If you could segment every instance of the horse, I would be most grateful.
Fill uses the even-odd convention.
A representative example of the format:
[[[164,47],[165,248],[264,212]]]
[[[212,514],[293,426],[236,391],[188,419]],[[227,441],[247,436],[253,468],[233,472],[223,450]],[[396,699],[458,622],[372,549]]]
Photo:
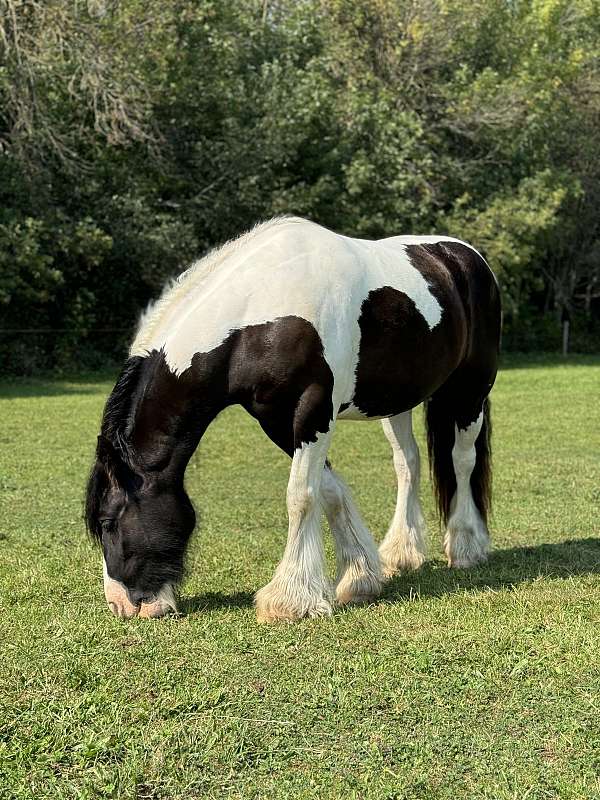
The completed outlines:
[[[439,514],[445,527],[444,548],[450,567],[467,568],[484,561],[488,555],[491,466],[489,394],[497,374],[501,321],[500,293],[496,278],[482,255],[469,244],[448,236],[395,236],[378,240],[350,238],[298,217],[279,217],[262,224],[193,264],[143,313],[131,350],[105,406],[85,503],[86,527],[102,548],[105,597],[113,613],[121,617],[158,617],[176,609],[176,589],[183,573],[186,548],[195,525],[195,511],[183,485],[186,466],[210,423],[225,408],[238,403],[258,422],[268,437],[292,459],[287,491],[288,531],[284,554],[270,582],[254,596],[259,622],[289,621],[330,614],[335,604],[366,603],[377,597],[385,581],[401,571],[417,569],[425,560],[424,520],[419,501],[420,456],[412,429],[411,410],[424,402],[430,463]],[[337,421],[380,420],[392,450],[397,482],[396,512],[378,549],[345,484],[326,458]],[[335,539],[337,576],[333,587],[327,575],[321,533],[322,508]]]

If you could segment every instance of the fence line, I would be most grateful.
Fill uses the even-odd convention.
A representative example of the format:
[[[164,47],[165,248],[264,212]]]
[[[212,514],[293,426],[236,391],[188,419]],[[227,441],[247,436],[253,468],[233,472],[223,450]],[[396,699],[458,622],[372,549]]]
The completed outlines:
[[[0,329],[0,334],[6,333],[17,334],[41,334],[64,333],[83,333],[87,334],[92,333],[124,333],[131,332],[133,326],[128,328],[103,328],[99,329],[83,328],[78,329],[66,328],[51,328],[9,329]]]

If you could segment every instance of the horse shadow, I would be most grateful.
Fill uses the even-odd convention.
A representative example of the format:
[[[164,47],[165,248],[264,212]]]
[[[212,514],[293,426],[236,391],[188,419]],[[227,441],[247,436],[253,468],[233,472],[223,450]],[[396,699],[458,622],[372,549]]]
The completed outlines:
[[[514,547],[492,551],[489,560],[484,564],[471,569],[449,569],[444,561],[438,560],[427,561],[419,570],[398,575],[385,584],[380,600],[385,603],[403,602],[408,598],[433,598],[465,591],[477,591],[511,589],[521,584],[530,583],[540,578],[566,578],[578,575],[600,574],[600,539],[591,538],[573,539],[558,543],[542,544],[526,547]],[[252,606],[254,596],[252,592],[238,592],[230,594],[219,592],[209,592],[180,599],[180,613],[185,616],[206,611],[221,609],[246,608]]]
[[[385,585],[382,597],[383,602],[400,602],[409,597],[433,598],[460,592],[510,589],[543,578],[561,579],[579,575],[600,574],[600,539],[590,537],[583,539],[574,539],[561,542],[494,550],[485,564],[469,569],[449,569],[446,563],[440,560],[427,561],[418,571],[397,575]]]
[[[243,608],[252,606],[254,595],[252,592],[238,592],[230,594],[219,592],[207,592],[202,594],[186,597],[181,597],[178,603],[178,613],[182,616],[186,616],[202,612],[220,609]]]

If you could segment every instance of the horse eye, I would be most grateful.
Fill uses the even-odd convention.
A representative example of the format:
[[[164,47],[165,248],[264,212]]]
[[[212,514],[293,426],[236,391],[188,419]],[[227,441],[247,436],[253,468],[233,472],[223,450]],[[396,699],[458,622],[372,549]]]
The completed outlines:
[[[115,519],[104,519],[100,521],[101,528],[103,533],[109,533],[114,532],[115,528]]]

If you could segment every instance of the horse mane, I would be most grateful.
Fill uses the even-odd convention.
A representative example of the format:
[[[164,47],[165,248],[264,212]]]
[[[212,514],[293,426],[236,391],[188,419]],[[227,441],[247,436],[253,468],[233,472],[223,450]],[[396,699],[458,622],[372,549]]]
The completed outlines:
[[[195,288],[218,268],[227,258],[264,232],[284,224],[303,221],[291,216],[280,216],[257,225],[248,232],[212,250],[204,257],[195,262],[177,278],[168,283],[157,300],[149,305],[141,317],[136,336],[130,350],[130,354],[105,405],[94,465],[88,481],[85,505],[85,519],[88,530],[93,537],[100,541],[102,534],[98,516],[102,499],[112,481],[125,488],[134,480],[139,469],[129,437],[138,405],[156,364],[155,360],[147,358],[152,349],[151,342],[153,334],[166,317],[177,305],[177,301]]]
[[[135,357],[127,360],[106,403],[96,450],[96,456],[87,484],[84,515],[87,529],[92,537],[100,542],[102,533],[98,518],[101,502],[112,480],[125,487],[132,463],[133,454],[128,435],[142,387],[144,359]]]
[[[302,222],[302,218],[286,215],[281,215],[256,225],[249,231],[209,251],[207,255],[196,261],[176,278],[172,279],[167,283],[158,299],[150,303],[141,315],[136,334],[130,350],[131,356],[143,356],[147,354],[153,334],[170,310],[177,305],[177,301],[199,285],[208,277],[229,257],[258,236],[266,231],[288,223]]]
[[[128,436],[140,393],[145,363],[141,357],[132,357],[127,360],[106,403],[101,426],[101,435],[110,442],[126,462],[130,462],[131,450]]]

